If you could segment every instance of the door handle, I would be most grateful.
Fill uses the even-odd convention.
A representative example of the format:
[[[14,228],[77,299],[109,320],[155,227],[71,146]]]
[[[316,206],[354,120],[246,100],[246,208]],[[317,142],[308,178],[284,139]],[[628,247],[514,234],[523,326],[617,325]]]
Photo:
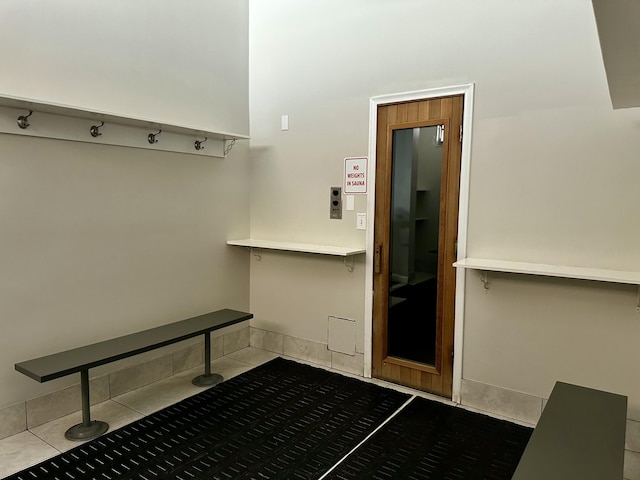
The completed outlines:
[[[382,244],[378,244],[375,246],[374,253],[374,273],[376,274],[380,274],[381,272],[381,264],[382,248]]]

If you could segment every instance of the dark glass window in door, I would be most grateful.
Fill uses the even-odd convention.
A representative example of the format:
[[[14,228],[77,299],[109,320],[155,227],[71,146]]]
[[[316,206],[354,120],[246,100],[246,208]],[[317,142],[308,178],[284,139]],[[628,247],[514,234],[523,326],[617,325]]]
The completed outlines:
[[[441,187],[443,126],[437,125],[424,127],[393,130],[390,245],[389,311],[388,316],[388,355],[435,366],[437,321],[438,251],[440,225],[440,195]]]

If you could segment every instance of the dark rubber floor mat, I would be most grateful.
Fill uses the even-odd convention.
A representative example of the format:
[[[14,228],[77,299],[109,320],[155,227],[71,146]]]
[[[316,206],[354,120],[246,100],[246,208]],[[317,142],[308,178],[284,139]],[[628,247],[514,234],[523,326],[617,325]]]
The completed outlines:
[[[421,398],[416,398],[325,478],[335,480],[369,479],[436,480],[510,480],[532,433],[532,429]]]
[[[317,479],[364,439],[408,399],[408,395],[316,368],[279,358],[239,376],[35,466],[13,475],[8,479],[33,480],[66,480],[83,479],[116,480],[273,479]]]

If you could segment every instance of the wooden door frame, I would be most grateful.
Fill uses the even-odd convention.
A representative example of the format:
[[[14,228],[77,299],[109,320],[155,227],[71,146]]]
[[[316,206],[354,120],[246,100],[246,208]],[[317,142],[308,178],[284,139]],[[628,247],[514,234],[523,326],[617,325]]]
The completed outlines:
[[[368,178],[369,190],[367,202],[366,259],[365,263],[364,360],[364,376],[371,379],[372,367],[373,325],[373,274],[375,202],[376,146],[377,136],[377,114],[378,106],[391,103],[405,102],[457,95],[464,95],[463,130],[461,157],[460,186],[458,226],[458,259],[466,258],[469,191],[469,182],[472,129],[474,84],[461,85],[379,96],[370,98],[369,126]],[[462,379],[462,363],[464,323],[465,269],[458,269],[456,275],[453,380],[452,400],[459,404]]]

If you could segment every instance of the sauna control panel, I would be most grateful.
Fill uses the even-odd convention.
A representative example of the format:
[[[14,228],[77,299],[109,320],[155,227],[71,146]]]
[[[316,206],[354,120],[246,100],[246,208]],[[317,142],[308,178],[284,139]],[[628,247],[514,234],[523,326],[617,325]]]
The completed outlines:
[[[342,219],[342,187],[330,187],[330,219]]]

